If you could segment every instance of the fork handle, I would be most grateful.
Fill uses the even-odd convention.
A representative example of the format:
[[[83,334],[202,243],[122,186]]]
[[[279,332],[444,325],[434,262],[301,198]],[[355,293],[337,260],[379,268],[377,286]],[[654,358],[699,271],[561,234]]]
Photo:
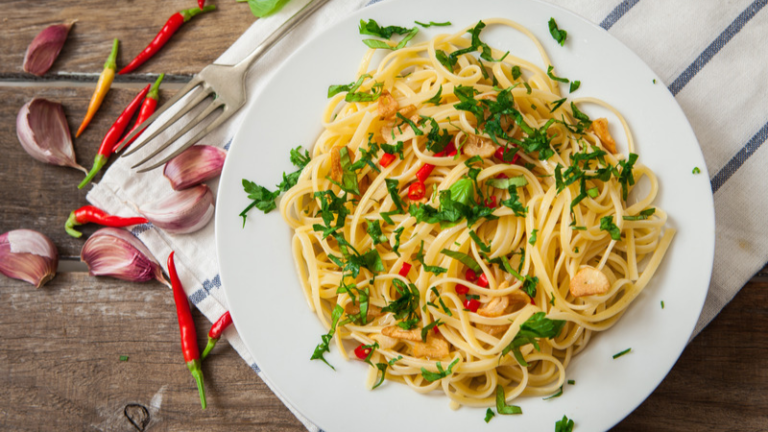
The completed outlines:
[[[323,5],[329,0],[310,0],[307,4],[273,32],[246,57],[234,66],[236,68],[248,69],[252,63],[258,59],[295,27]]]

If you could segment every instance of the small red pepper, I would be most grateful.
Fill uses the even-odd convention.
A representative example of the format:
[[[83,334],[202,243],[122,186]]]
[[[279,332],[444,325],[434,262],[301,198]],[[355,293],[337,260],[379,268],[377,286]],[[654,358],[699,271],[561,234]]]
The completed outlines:
[[[232,320],[231,315],[229,311],[227,311],[214,323],[209,331],[208,336],[208,342],[202,354],[201,355],[201,359],[205,359],[221,337],[224,331],[232,324]]]
[[[501,173],[496,176],[497,179],[507,179],[509,178],[505,173]]]
[[[485,288],[489,286],[489,282],[485,274],[484,273],[480,275],[477,282],[477,285],[483,288]]]
[[[425,164],[417,171],[416,176],[423,184],[431,173],[435,167],[435,165],[429,164]],[[441,157],[446,156],[451,157],[456,155],[457,151],[453,142],[451,141],[444,149],[443,151],[439,152],[434,155],[436,157]]]
[[[407,276],[409,272],[412,267],[412,265],[408,263],[403,263],[403,264],[399,272],[399,276],[400,275],[403,277],[407,277]]]
[[[396,159],[396,155],[392,154],[384,153],[381,157],[379,161],[380,165],[383,167],[387,167]]]
[[[476,299],[468,299],[463,302],[464,307],[472,312],[477,312],[478,309],[481,303]]]
[[[470,268],[468,268],[465,273],[465,279],[470,282],[474,282],[476,281],[478,277],[475,271]]]
[[[492,209],[497,207],[497,200],[495,195],[490,195],[485,201],[485,206]]]
[[[120,138],[127,127],[134,114],[139,108],[150,89],[150,85],[148,85],[141,91],[140,91],[118,117],[112,125],[104,137],[96,155],[93,166],[85,178],[78,186],[79,190],[87,185],[107,162]]]
[[[155,112],[159,99],[159,87],[164,77],[164,73],[161,73],[150,89],[143,102],[136,121],[132,128],[120,142],[116,143],[112,150],[113,153],[118,150],[121,146],[125,149],[146,129],[146,127],[140,132],[133,136],[129,141],[125,142],[126,138],[132,133]]]
[[[519,152],[516,152],[512,157],[511,161],[505,161],[504,157],[506,153],[510,151],[505,146],[501,146],[496,149],[494,156],[501,161],[508,164],[515,164],[520,158]]]
[[[371,347],[366,347],[362,344],[359,345],[359,346],[355,348],[354,352],[357,357],[362,360],[365,360],[371,352],[372,351]]]
[[[462,284],[456,284],[455,288],[455,292],[460,295],[464,295],[468,293],[469,292],[469,288]]]
[[[201,369],[200,355],[197,340],[196,329],[189,306],[189,302],[177,273],[174,260],[174,251],[168,257],[167,265],[172,287],[178,318],[181,336],[181,344],[182,350],[186,364],[197,384],[199,392],[201,404],[203,409],[207,407],[203,381],[203,373]]]
[[[128,217],[128,218],[113,216],[94,206],[86,205],[70,213],[69,217],[65,225],[65,229],[68,234],[76,238],[82,237],[82,233],[74,229],[74,226],[81,225],[88,223],[94,223],[108,227],[124,227],[146,223],[148,222],[146,218],[140,217]]]
[[[425,184],[421,181],[417,181],[412,183],[409,187],[408,192],[408,196],[410,200],[415,201],[421,200],[425,195]]]
[[[212,11],[216,9],[216,5],[209,5],[202,8],[193,8],[179,11],[170,17],[160,31],[145,49],[141,52],[126,66],[117,74],[123,74],[131,72],[155,55],[168,41],[172,36],[182,25],[193,17],[201,13]]]
[[[200,9],[202,10],[204,8],[205,4],[205,0],[198,0],[198,4]]]
[[[434,326],[436,327],[433,327],[433,332],[436,334],[440,334],[440,330],[439,330],[438,326]]]

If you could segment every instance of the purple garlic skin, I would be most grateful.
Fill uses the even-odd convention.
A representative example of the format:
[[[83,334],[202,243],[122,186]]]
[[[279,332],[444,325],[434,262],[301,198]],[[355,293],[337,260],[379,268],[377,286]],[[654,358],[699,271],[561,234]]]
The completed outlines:
[[[197,231],[205,227],[214,215],[214,196],[209,187],[203,184],[182,191],[176,192],[157,201],[140,207],[139,212],[155,226],[171,234],[185,234]]]
[[[23,65],[23,70],[37,76],[42,76],[48,71],[58,56],[65,43],[70,29],[74,22],[54,25],[45,28],[32,40],[25,54]]]
[[[55,277],[58,264],[58,252],[54,244],[47,236],[33,230],[21,229],[7,232],[0,236],[0,273],[11,278],[23,280],[32,284],[39,288]]]
[[[202,183],[219,176],[221,172],[227,153],[226,151],[217,147],[202,145],[196,145],[191,147],[176,157],[166,163],[163,174],[170,182],[173,189],[177,191],[183,190]]]
[[[108,276],[123,280],[134,282],[145,282],[155,279],[167,284],[162,273],[162,268],[142,242],[126,230],[115,228],[102,228],[95,232],[85,243],[81,251],[81,260],[88,265],[90,276]]]
[[[29,155],[38,160],[45,163],[76,168],[87,174],[87,170],[75,162],[75,155],[69,127],[67,123],[62,105],[42,98],[34,98],[23,106],[18,113],[16,123],[17,136],[23,148]]]

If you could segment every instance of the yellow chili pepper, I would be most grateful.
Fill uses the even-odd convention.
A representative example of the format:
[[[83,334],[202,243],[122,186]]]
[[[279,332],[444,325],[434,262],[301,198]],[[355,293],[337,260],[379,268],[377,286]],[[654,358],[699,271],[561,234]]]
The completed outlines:
[[[80,136],[98,110],[105,96],[110,88],[114,78],[116,70],[116,58],[118,50],[118,38],[113,41],[113,48],[105,64],[102,72],[97,83],[96,89],[89,103],[86,115],[76,133],[76,137]]]

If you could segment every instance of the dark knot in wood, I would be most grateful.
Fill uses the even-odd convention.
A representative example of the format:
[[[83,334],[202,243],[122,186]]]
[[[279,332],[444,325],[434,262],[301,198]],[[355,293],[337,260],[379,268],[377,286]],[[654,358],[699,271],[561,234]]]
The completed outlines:
[[[135,427],[137,431],[144,432],[146,428],[150,421],[150,414],[147,408],[142,405],[138,404],[127,404],[124,409],[124,414],[130,423]]]

